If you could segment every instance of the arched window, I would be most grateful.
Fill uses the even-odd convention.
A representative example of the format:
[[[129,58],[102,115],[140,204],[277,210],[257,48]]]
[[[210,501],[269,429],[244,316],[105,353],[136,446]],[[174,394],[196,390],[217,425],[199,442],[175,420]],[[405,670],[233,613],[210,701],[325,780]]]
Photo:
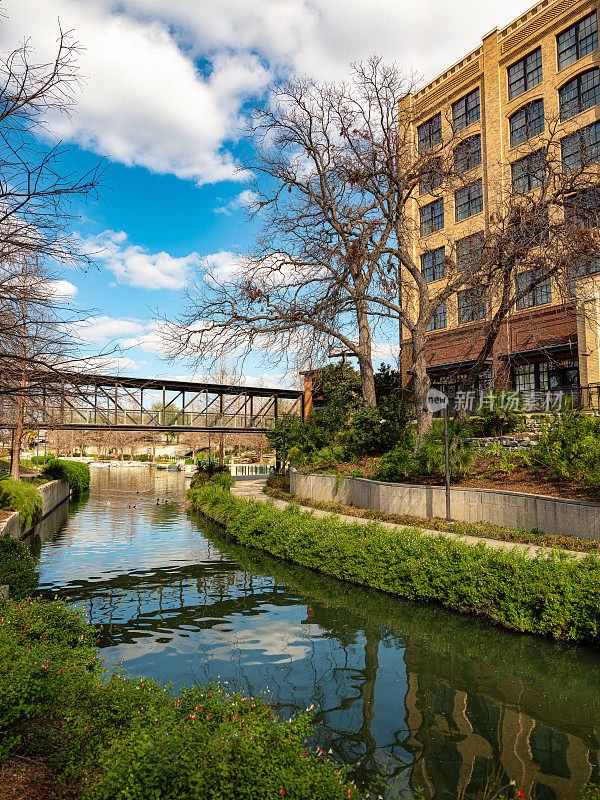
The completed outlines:
[[[597,67],[578,75],[563,86],[559,91],[559,102],[561,119],[566,120],[587,109],[591,108],[600,102],[600,71]]]
[[[509,121],[510,129],[510,145],[513,147],[543,132],[544,130],[544,103],[542,99],[537,99],[532,101],[517,111],[511,116]]]

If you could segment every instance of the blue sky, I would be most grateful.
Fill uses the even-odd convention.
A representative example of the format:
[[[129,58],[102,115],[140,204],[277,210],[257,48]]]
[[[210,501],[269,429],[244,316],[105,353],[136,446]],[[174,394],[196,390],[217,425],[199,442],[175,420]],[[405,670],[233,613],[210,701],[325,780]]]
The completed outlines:
[[[87,169],[101,156],[108,167],[100,200],[76,207],[75,231],[97,255],[97,267],[86,272],[68,271],[62,277],[71,284],[72,302],[89,316],[81,332],[92,348],[123,348],[119,367],[123,374],[171,376],[193,375],[190,365],[164,360],[154,310],[174,319],[182,305],[182,293],[202,258],[222,267],[251,243],[252,229],[243,212],[248,185],[238,168],[244,145],[239,134],[250,102],[264,100],[268,83],[295,74],[310,74],[320,79],[343,79],[350,62],[377,53],[397,62],[406,73],[428,80],[472,49],[491,28],[504,25],[528,8],[521,0],[420,0],[368,0],[113,0],[1,0],[0,48],[6,52],[27,37],[39,59],[49,59],[55,47],[59,20],[63,30],[71,30],[83,49],[79,59],[82,78],[70,117],[53,114],[46,121],[50,139],[66,143],[66,166]],[[258,353],[243,368],[248,379],[272,382],[286,374],[285,364],[262,364]]]

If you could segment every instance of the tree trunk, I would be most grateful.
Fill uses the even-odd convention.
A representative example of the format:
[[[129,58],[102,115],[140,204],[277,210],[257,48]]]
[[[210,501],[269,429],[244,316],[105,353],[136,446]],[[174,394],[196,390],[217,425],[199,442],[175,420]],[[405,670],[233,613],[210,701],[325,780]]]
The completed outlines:
[[[426,397],[430,387],[430,380],[426,370],[425,337],[422,331],[417,329],[412,332],[413,356],[413,362],[412,366],[414,371],[413,390],[416,420],[416,432],[415,453],[432,425],[433,415],[425,406]]]
[[[11,478],[18,481],[20,477],[20,467],[19,467],[21,443],[23,434],[23,414],[24,416],[23,402],[21,401],[19,408],[16,427],[13,431],[11,453]]]
[[[358,358],[363,398],[367,407],[376,407],[376,399],[374,373],[372,362],[371,331],[368,320],[366,303],[357,301],[357,317],[359,336],[358,348],[359,354]]]

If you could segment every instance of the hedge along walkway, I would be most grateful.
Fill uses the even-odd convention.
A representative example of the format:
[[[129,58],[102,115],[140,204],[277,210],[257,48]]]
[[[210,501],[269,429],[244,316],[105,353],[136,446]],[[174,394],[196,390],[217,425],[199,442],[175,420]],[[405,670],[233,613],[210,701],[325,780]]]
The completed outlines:
[[[518,543],[486,538],[457,534],[451,532],[434,530],[413,526],[408,526],[360,517],[344,515],[307,506],[302,506],[302,510],[318,517],[330,517],[334,516],[347,523],[355,523],[370,525],[375,522],[380,526],[388,529],[401,530],[419,530],[423,535],[436,537],[443,536],[451,540],[459,541],[473,546],[483,544],[492,549],[499,550],[517,550],[525,556],[533,559],[537,557],[548,557],[552,553],[560,552],[577,559],[583,559],[588,558],[590,554],[585,552]],[[261,477],[238,479],[232,489],[232,493],[242,498],[274,503],[275,507],[283,509],[291,504],[286,501],[272,498],[264,494],[262,490],[266,483],[266,478]]]

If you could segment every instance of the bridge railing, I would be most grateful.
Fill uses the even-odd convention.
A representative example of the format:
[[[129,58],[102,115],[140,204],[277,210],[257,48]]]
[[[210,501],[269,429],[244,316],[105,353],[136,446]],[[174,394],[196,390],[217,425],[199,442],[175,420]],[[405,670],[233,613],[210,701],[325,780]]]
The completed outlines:
[[[247,428],[262,429],[271,429],[275,424],[276,419],[273,412],[267,414],[253,415],[244,412],[224,413],[209,411],[196,411],[176,412],[171,410],[147,411],[102,409],[64,409],[47,407],[44,414],[36,416],[35,427],[50,427],[54,424],[74,426],[103,426],[114,428],[129,426],[177,428],[190,427],[207,427],[239,429]],[[7,409],[2,418],[7,426],[15,422],[16,416],[14,409]]]

